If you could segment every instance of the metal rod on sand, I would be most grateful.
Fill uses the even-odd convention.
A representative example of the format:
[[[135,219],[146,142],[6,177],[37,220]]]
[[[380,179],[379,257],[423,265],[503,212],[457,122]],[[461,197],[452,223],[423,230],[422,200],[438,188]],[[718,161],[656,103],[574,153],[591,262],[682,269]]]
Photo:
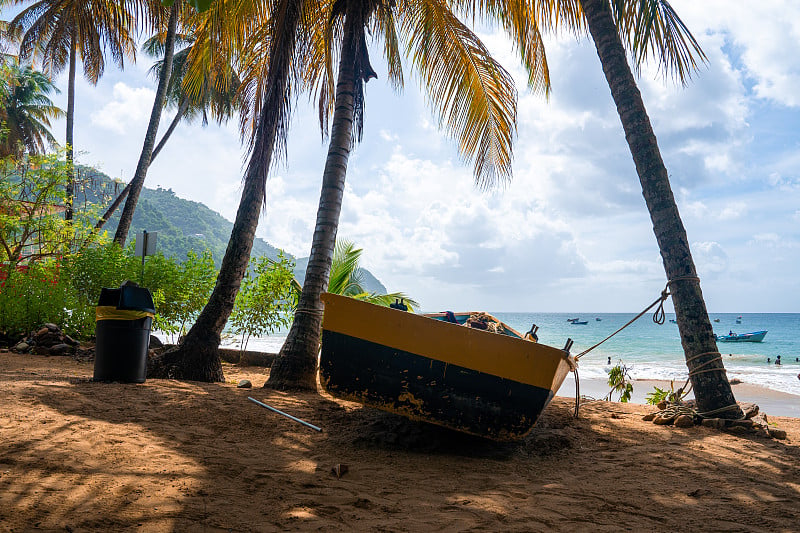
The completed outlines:
[[[269,410],[288,418],[304,425],[318,432],[322,432],[321,428],[310,423],[288,414],[277,409],[273,407],[259,401],[251,397],[248,397],[248,401],[249,400]]]

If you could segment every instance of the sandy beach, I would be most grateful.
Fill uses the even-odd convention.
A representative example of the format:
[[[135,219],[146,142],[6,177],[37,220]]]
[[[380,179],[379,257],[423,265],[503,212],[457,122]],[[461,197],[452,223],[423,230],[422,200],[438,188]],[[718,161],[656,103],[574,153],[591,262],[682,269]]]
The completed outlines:
[[[762,386],[744,383],[737,383],[732,386],[737,401],[757,404],[764,412],[777,416],[800,418],[800,396],[773,390]],[[661,380],[633,380],[634,388],[631,403],[646,404],[646,395],[654,391],[654,386],[663,389],[670,389],[670,382]],[[581,395],[599,399],[605,398],[610,389],[605,379],[588,379],[580,378],[580,385]],[[559,391],[560,396],[575,397],[575,383],[572,376],[568,376],[564,383]],[[674,388],[676,389],[684,384],[684,380],[674,382]],[[691,390],[685,399],[692,399],[694,395]],[[617,400],[617,394],[613,399]]]
[[[652,407],[596,401],[581,408],[581,419],[572,419],[573,398],[555,398],[530,436],[523,443],[502,445],[428,426],[318,394],[285,394],[261,389],[269,370],[225,364],[226,383],[210,384],[151,379],[141,385],[91,383],[92,366],[69,358],[0,353],[0,531],[283,531],[287,530],[464,531],[674,531],[679,530],[796,531],[800,520],[800,419],[768,415],[770,421],[788,432],[785,440],[727,433],[699,426],[686,429],[657,426],[641,419]],[[270,412],[246,400],[249,395],[324,428],[321,434]],[[237,381],[251,379],[254,389],[237,389]],[[340,464],[341,477],[332,472]]]

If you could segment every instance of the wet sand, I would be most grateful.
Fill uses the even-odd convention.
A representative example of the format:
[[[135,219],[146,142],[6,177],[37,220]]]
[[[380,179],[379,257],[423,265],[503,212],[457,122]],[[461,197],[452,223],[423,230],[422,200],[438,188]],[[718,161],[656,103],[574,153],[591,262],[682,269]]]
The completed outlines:
[[[653,407],[602,402],[585,405],[578,420],[573,419],[571,398],[555,398],[530,436],[518,444],[495,444],[312,393],[287,394],[261,389],[269,370],[225,365],[226,384],[150,380],[141,385],[91,383],[92,366],[66,358],[0,353],[0,531],[351,531],[622,531],[724,530],[729,531],[796,531],[800,520],[800,419],[769,416],[771,421],[787,431],[787,440],[731,434],[703,427],[683,429],[658,426],[641,420]],[[249,395],[324,428],[321,434],[270,412],[246,400]],[[236,389],[236,381],[247,378],[255,384],[253,389]],[[341,464],[341,478],[331,471]]]

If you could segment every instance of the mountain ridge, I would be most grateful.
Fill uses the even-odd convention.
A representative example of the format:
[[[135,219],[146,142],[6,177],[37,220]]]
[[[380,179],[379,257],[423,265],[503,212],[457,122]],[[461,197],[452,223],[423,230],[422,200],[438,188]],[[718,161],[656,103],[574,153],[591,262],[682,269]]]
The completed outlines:
[[[129,243],[144,230],[158,233],[157,242],[158,251],[167,256],[183,260],[190,249],[200,252],[206,249],[210,250],[216,267],[219,268],[234,224],[201,202],[180,198],[170,189],[159,187],[155,189],[144,187],[141,192],[128,237]],[[82,203],[101,203],[104,211],[110,202],[109,197],[113,199],[124,186],[100,171],[86,167],[80,167],[79,172],[86,185],[77,191],[75,202],[76,206]],[[250,257],[257,258],[263,256],[275,259],[281,250],[260,237],[255,237]],[[385,286],[369,271],[365,271],[364,280],[365,287],[369,292],[387,293]],[[308,258],[298,258],[284,251],[284,255],[295,262],[294,276],[303,284]],[[120,206],[103,228],[110,236],[115,233],[123,206]]]

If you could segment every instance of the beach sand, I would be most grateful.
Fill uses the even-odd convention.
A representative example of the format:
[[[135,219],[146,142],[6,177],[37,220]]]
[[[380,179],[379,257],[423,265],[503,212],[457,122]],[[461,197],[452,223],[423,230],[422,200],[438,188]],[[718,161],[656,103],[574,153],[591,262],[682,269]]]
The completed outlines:
[[[287,530],[466,531],[674,531],[679,530],[796,531],[800,522],[800,419],[769,416],[771,421],[788,432],[786,440],[736,435],[701,427],[682,429],[658,426],[641,420],[652,407],[598,401],[581,407],[581,419],[572,419],[573,398],[555,398],[530,436],[520,444],[495,444],[312,393],[288,394],[261,389],[269,370],[224,364],[227,383],[212,384],[152,379],[141,385],[91,383],[92,366],[66,358],[0,353],[0,531],[283,531]],[[247,401],[249,395],[324,428],[320,434]],[[239,379],[251,379],[254,389],[236,389]],[[337,464],[348,467],[340,479],[331,471]]]
[[[756,403],[763,412],[777,416],[800,418],[800,396],[773,390],[757,385],[742,383],[731,385],[737,402]],[[631,402],[641,404],[646,404],[646,396],[654,391],[656,386],[664,390],[670,389],[670,382],[659,380],[634,380],[632,383],[634,387]],[[598,399],[605,398],[609,392],[610,388],[606,380],[597,378],[587,379],[581,378],[580,383],[581,395]],[[564,383],[559,391],[559,395],[575,397],[575,383],[572,376],[568,376]],[[682,387],[686,380],[674,381],[674,389]],[[691,390],[686,399],[695,398]],[[613,400],[617,399],[619,395],[615,394]]]

